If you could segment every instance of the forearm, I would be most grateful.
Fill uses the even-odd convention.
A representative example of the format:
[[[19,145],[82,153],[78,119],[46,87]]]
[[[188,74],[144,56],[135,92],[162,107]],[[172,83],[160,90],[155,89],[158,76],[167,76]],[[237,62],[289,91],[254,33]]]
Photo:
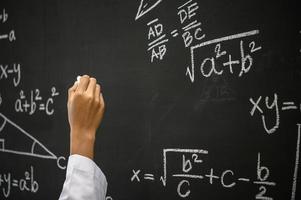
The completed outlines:
[[[81,133],[84,131],[75,130],[71,130],[70,137],[70,155],[78,154],[89,158],[92,160],[94,159],[94,154],[95,136],[95,132],[85,132],[85,134]]]
[[[67,105],[68,109],[68,117],[70,128],[70,155],[68,163],[66,179],[64,185],[60,198],[60,200],[80,200],[84,199],[95,200],[105,200],[107,184],[105,177],[98,166],[93,162],[96,132],[102,120],[105,105],[100,86],[96,81],[97,80],[84,74],[68,91],[68,101]]]

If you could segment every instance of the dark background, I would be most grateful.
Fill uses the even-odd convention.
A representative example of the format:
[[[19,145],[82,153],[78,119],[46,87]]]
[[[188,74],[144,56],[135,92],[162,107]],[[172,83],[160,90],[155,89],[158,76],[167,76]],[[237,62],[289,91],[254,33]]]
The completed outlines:
[[[9,16],[8,22],[0,25],[0,34],[15,29],[17,40],[11,43],[4,40],[0,41],[0,64],[20,62],[22,75],[20,86],[14,88],[11,80],[0,80],[0,93],[3,101],[0,107],[0,112],[33,135],[56,155],[68,157],[69,149],[69,132],[66,107],[68,87],[72,85],[77,75],[88,74],[97,78],[102,84],[106,105],[106,115],[97,136],[95,161],[102,169],[108,180],[108,195],[115,200],[134,200],[181,199],[177,194],[177,185],[181,179],[169,177],[167,186],[163,187],[159,179],[163,174],[162,150],[168,148],[206,149],[210,153],[202,158],[204,162],[196,173],[205,174],[213,168],[219,176],[227,169],[232,169],[237,176],[256,180],[257,154],[261,152],[262,164],[270,168],[269,180],[277,183],[275,187],[267,187],[267,195],[279,200],[290,199],[295,160],[297,136],[297,123],[301,123],[301,110],[295,111],[280,112],[280,128],[273,134],[269,135],[264,131],[259,113],[251,117],[249,113],[252,108],[249,98],[263,97],[261,104],[267,118],[274,120],[274,113],[268,111],[264,105],[264,97],[278,94],[280,108],[283,101],[294,101],[300,105],[301,74],[300,65],[301,56],[300,9],[294,1],[244,1],[234,0],[214,1],[210,0],[198,1],[199,8],[197,18],[202,24],[202,28],[206,36],[204,41],[256,29],[260,30],[260,34],[255,37],[257,43],[263,47],[254,57],[254,64],[250,72],[241,78],[225,72],[223,76],[202,77],[198,75],[195,82],[191,83],[185,73],[186,68],[190,63],[189,49],[185,49],[181,37],[171,38],[168,44],[168,51],[163,61],[150,62],[150,56],[147,50],[147,23],[154,18],[159,18],[165,29],[170,31],[181,27],[177,14],[177,8],[186,1],[165,0],[150,12],[135,22],[135,18],[140,1],[108,0],[95,1],[39,0],[22,1],[10,0],[1,0],[0,9],[5,8]],[[55,161],[4,153],[0,152],[0,174],[11,172],[13,176],[20,177],[33,166],[35,170],[35,179],[39,182],[40,188],[36,194],[12,189],[9,199],[58,199],[65,176],[65,171],[58,168]],[[254,199],[259,190],[259,186],[249,183],[238,183],[234,188],[223,188],[219,180],[210,185],[208,179],[190,181],[191,195],[186,199]],[[56,98],[54,115],[50,116],[40,113],[31,115],[15,112],[14,105],[21,89],[27,92],[38,87],[42,95],[47,96],[52,85],[56,87],[61,94]],[[219,87],[226,87],[230,91],[229,98],[208,98],[208,91],[214,93]],[[167,163],[176,169],[181,167],[181,158],[172,155]],[[131,182],[132,170],[141,169],[141,183]],[[153,173],[157,179],[153,182],[143,180],[143,173]],[[300,198],[300,172],[296,198]],[[239,49],[237,45],[231,49],[234,53]],[[15,137],[16,143],[24,144]],[[0,199],[4,198],[0,192]]]

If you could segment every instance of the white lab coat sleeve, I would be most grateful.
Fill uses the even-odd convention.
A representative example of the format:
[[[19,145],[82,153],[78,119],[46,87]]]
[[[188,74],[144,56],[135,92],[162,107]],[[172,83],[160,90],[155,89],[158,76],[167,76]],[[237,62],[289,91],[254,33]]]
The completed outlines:
[[[69,158],[66,175],[66,179],[63,186],[63,189],[59,198],[59,200],[105,200],[107,188],[107,181],[105,176],[99,167],[90,159],[86,157],[78,155],[70,155]]]

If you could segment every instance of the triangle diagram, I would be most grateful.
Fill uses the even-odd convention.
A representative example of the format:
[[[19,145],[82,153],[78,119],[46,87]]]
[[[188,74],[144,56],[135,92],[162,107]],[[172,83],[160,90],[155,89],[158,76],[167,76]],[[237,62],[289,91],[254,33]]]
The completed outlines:
[[[35,157],[47,159],[57,159],[57,157],[40,142],[35,138],[16,124],[1,113],[0,114],[0,152],[10,153],[15,154]]]
[[[138,11],[136,15],[135,20],[137,20],[149,12],[154,8],[160,3],[163,1],[161,0],[141,0],[141,2],[139,6]]]

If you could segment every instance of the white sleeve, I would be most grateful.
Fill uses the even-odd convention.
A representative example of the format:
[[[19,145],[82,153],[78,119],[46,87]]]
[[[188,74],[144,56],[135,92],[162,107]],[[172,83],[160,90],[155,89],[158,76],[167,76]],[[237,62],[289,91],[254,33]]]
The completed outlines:
[[[59,200],[105,200],[106,195],[107,185],[106,177],[98,166],[90,159],[86,157],[78,155],[71,155],[69,158],[66,175],[66,179],[64,183],[63,189],[59,198]]]

